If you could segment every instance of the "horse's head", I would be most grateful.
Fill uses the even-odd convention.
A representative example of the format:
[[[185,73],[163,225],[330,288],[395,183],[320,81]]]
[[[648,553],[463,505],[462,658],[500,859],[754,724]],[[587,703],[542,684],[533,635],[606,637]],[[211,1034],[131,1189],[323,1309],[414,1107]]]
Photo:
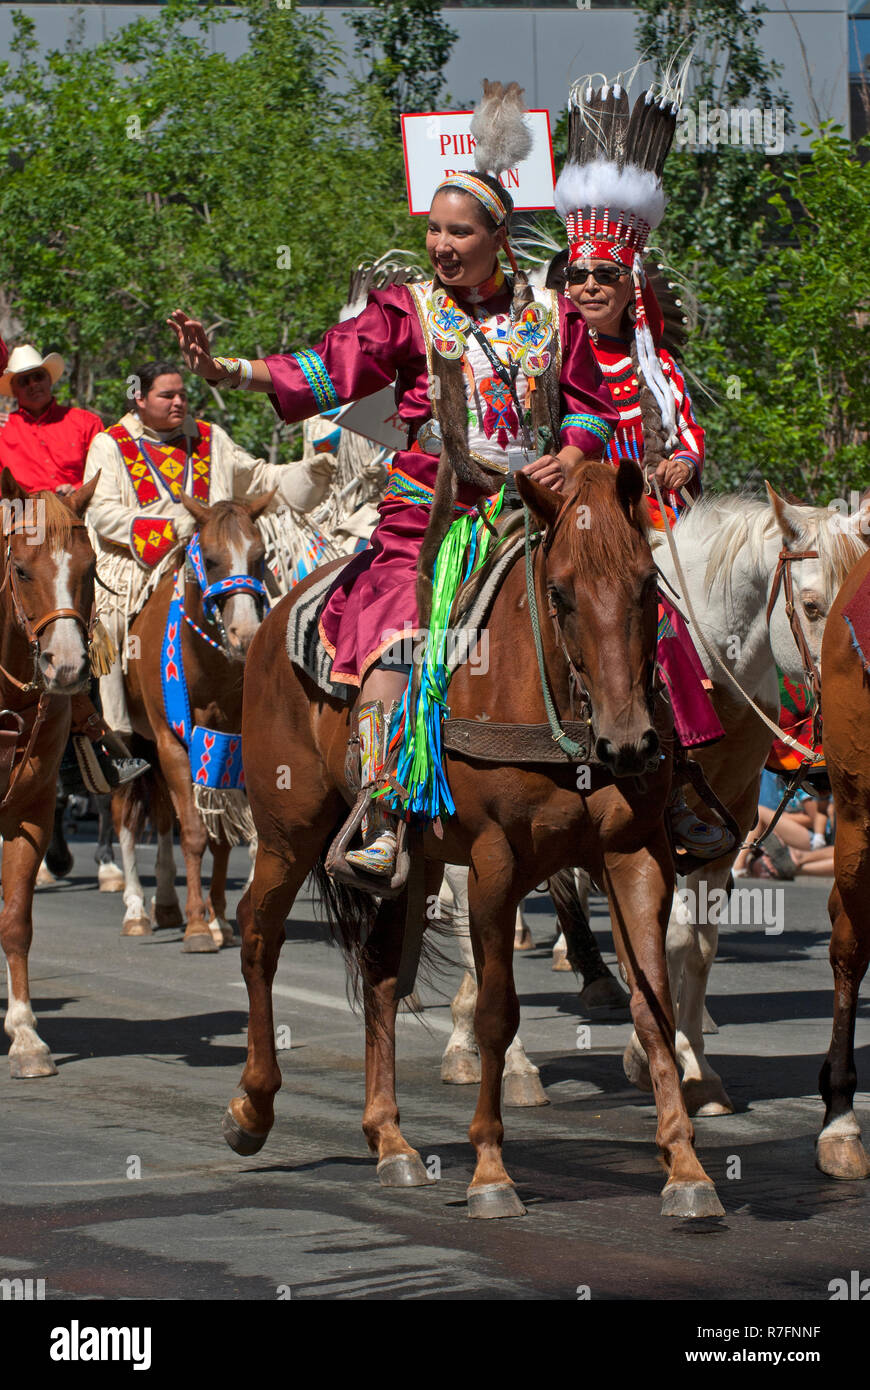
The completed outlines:
[[[817,669],[821,671],[821,649],[827,617],[834,599],[848,572],[870,545],[870,498],[865,498],[848,514],[831,507],[816,507],[781,498],[767,483],[768,498],[781,535],[783,552],[796,557],[781,564],[782,579],[772,578],[769,594],[772,598],[769,623],[771,647],[776,663],[789,675],[796,678],[805,667],[787,612],[787,570],[791,571],[794,617]]]
[[[82,519],[100,475],[62,499],[51,492],[25,493],[6,467],[0,476],[3,522],[3,565],[2,588],[6,596],[8,621],[19,630],[33,652],[33,681],[38,679],[48,693],[73,694],[87,687],[90,678],[89,639],[93,612],[96,559]]]
[[[657,623],[657,573],[645,534],[642,474],[633,462],[624,461],[616,472],[609,464],[583,463],[567,478],[564,498],[517,473],[517,483],[521,496],[546,533],[536,571],[554,626],[554,636],[576,668],[589,695],[595,755],[617,776],[637,775],[657,768],[659,761],[659,738],[652,724],[652,694],[656,657]],[[550,627],[544,610],[541,614],[542,626]],[[564,663],[564,653],[553,658]]]
[[[264,600],[257,588],[263,581],[265,547],[255,523],[275,495],[273,490],[245,502],[223,501],[207,506],[185,495],[181,501],[197,522],[203,573],[198,576],[204,593],[206,616],[216,623],[221,634],[224,650],[231,659],[243,662],[262,619]],[[231,582],[245,579],[254,581],[249,587]],[[226,584],[224,593],[213,587]]]

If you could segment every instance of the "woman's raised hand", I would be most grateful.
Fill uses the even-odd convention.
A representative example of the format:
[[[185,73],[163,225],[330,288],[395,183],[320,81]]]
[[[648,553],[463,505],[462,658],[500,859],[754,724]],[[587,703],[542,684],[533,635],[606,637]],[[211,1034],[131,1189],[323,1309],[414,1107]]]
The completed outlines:
[[[208,381],[215,382],[226,378],[226,371],[211,355],[208,337],[200,320],[192,319],[184,310],[176,309],[166,322],[174,331],[186,364],[195,373]]]

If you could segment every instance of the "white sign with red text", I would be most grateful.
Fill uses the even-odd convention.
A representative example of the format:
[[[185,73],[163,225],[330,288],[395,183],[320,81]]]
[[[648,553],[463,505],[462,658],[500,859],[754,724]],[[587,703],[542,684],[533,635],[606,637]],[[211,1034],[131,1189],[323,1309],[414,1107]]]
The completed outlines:
[[[434,112],[401,116],[403,144],[410,211],[412,215],[427,215],[435,190],[444,179],[457,172],[475,172],[473,153],[476,141],[469,131],[474,111],[459,112]],[[523,117],[533,136],[532,151],[528,158],[502,174],[500,181],[512,197],[516,210],[553,209],[555,177],[548,110],[531,110]]]

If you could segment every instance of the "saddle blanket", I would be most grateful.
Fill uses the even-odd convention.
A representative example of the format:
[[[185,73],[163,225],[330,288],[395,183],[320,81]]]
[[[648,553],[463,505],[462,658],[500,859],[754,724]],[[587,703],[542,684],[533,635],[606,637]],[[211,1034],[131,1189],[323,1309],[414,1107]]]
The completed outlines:
[[[338,699],[350,699],[355,692],[351,686],[331,681],[332,659],[320,641],[318,623],[329,593],[342,571],[339,566],[316,580],[293,605],[287,627],[287,654],[290,661],[305,672],[324,693]],[[452,617],[454,627],[448,649],[448,668],[451,675],[474,650],[477,638],[486,625],[491,607],[505,574],[522,553],[522,534],[509,537],[494,553],[486,568],[460,591]]]

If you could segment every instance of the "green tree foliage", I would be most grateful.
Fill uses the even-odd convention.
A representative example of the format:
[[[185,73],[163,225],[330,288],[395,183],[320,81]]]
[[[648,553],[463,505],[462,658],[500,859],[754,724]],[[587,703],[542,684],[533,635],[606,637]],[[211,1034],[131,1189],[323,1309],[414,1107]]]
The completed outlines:
[[[724,264],[711,269],[711,288],[729,335],[708,340],[706,376],[716,394],[727,402],[728,447],[726,481],[734,483],[752,469],[795,494],[825,502],[866,486],[870,461],[870,290],[862,270],[870,255],[870,179],[870,139],[855,147],[836,126],[826,125],[812,143],[810,159],[766,175],[761,186],[781,228],[781,244],[765,247],[758,238],[755,261],[738,277]]]
[[[762,147],[727,143],[675,146],[664,173],[669,207],[657,241],[667,263],[690,285],[698,301],[698,324],[684,355],[697,413],[707,432],[709,482],[722,487],[768,478],[774,485],[822,503],[866,483],[870,405],[868,292],[859,272],[870,250],[867,215],[870,168],[837,127],[821,127],[807,156],[774,153]],[[660,64],[695,44],[687,107],[697,114],[701,101],[722,109],[780,108],[788,131],[788,99],[776,88],[779,68],[765,59],[758,41],[765,7],[733,0],[637,0],[641,13],[637,46]]]
[[[349,11],[345,16],[359,40],[359,54],[370,62],[369,81],[383,94],[397,124],[400,113],[435,110],[442,87],[442,73],[457,35],[441,18],[441,0],[374,0],[364,11]]]
[[[178,304],[203,318],[220,351],[255,356],[312,344],[336,318],[354,265],[410,238],[400,149],[392,130],[392,113],[382,93],[347,74],[326,22],[257,0],[246,0],[249,47],[235,62],[211,50],[206,25],[221,19],[210,7],[170,2],[155,20],[138,19],[98,46],[38,54],[29,20],[19,15],[12,53],[0,69],[6,100],[0,110],[0,284],[26,338],[62,351],[71,367],[71,398],[115,420],[124,407],[125,380],[142,360],[177,356],[166,316]],[[193,406],[224,424],[245,446],[274,458],[288,455],[287,435],[265,398],[238,392],[220,395],[191,379]]]

